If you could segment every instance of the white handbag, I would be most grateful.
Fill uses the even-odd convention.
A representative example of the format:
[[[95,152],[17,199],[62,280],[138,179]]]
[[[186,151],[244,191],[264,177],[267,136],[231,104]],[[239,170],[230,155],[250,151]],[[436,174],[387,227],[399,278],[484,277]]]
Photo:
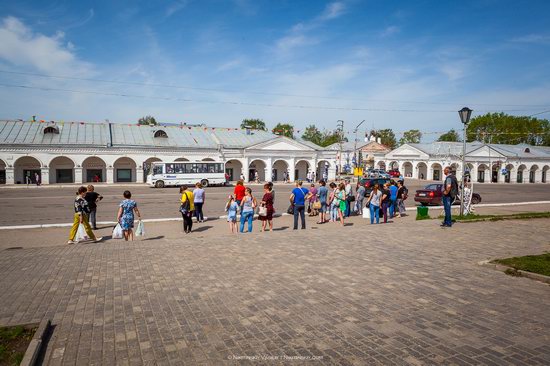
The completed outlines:
[[[258,215],[261,216],[267,216],[267,207],[263,206],[260,206],[258,210]]]

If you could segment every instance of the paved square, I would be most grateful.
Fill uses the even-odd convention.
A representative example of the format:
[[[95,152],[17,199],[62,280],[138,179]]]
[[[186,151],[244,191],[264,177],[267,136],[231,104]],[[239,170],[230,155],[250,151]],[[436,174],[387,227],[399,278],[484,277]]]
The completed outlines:
[[[286,230],[269,233],[218,237],[195,233],[180,239],[168,238],[133,242],[109,241],[103,243],[0,251],[0,325],[37,322],[47,316],[56,327],[46,355],[50,365],[118,364],[123,365],[159,364],[166,365],[270,364],[275,361],[292,364],[458,364],[523,365],[550,364],[550,286],[528,279],[511,277],[476,264],[483,259],[550,251],[549,220],[510,221],[454,225],[454,229],[440,229],[436,220],[417,222],[410,220],[392,224],[372,226],[355,217],[345,229],[327,224],[296,232]],[[173,230],[181,230],[177,222]]]

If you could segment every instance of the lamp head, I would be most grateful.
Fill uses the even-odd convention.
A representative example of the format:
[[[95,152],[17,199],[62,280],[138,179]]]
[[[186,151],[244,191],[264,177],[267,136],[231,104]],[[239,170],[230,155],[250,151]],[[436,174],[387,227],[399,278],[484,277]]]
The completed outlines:
[[[464,124],[468,124],[471,116],[472,110],[466,106],[459,111],[458,112],[462,123]]]

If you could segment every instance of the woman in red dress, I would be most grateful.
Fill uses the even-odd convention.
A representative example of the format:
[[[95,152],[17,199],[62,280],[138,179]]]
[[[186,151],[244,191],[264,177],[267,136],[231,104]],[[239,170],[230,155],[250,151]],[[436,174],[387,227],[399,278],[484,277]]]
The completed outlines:
[[[271,185],[265,183],[264,188],[264,196],[259,204],[267,209],[267,214],[263,216],[260,215],[259,218],[262,222],[262,227],[261,232],[266,231],[267,225],[269,225],[269,230],[273,232],[273,221],[272,223],[274,210],[273,203],[273,196],[271,192]]]

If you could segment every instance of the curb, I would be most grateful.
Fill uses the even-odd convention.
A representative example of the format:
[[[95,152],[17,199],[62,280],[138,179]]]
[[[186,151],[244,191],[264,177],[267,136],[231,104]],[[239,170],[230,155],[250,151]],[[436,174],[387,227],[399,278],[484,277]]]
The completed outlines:
[[[36,364],[39,355],[42,350],[43,346],[45,345],[44,341],[47,333],[50,328],[51,324],[50,320],[45,319],[41,321],[41,322],[30,343],[20,364],[20,366],[33,366]]]
[[[534,280],[540,281],[550,285],[550,276],[547,276],[518,269],[504,265],[496,263],[492,263],[488,260],[483,260],[485,261],[478,262],[479,265],[503,272],[505,272],[508,270],[512,270],[518,273],[521,277],[525,277]]]
[[[74,223],[60,223],[56,224],[48,224],[26,225],[4,226],[0,226],[0,230],[19,230],[28,229],[51,228],[56,228],[71,227]],[[178,221],[184,221],[180,216],[175,218],[169,218],[147,219],[141,220],[145,223],[163,222]],[[225,219],[227,218],[227,215],[222,215],[217,217],[205,217],[204,221],[212,220]],[[97,222],[98,225],[115,225],[118,223],[114,221],[105,221],[101,222]],[[273,217],[289,216],[289,214],[285,212],[283,213],[274,214]],[[259,216],[255,213],[254,217],[256,220]],[[197,219],[193,217],[193,222],[197,223]],[[237,215],[237,218],[240,218],[240,215]]]

